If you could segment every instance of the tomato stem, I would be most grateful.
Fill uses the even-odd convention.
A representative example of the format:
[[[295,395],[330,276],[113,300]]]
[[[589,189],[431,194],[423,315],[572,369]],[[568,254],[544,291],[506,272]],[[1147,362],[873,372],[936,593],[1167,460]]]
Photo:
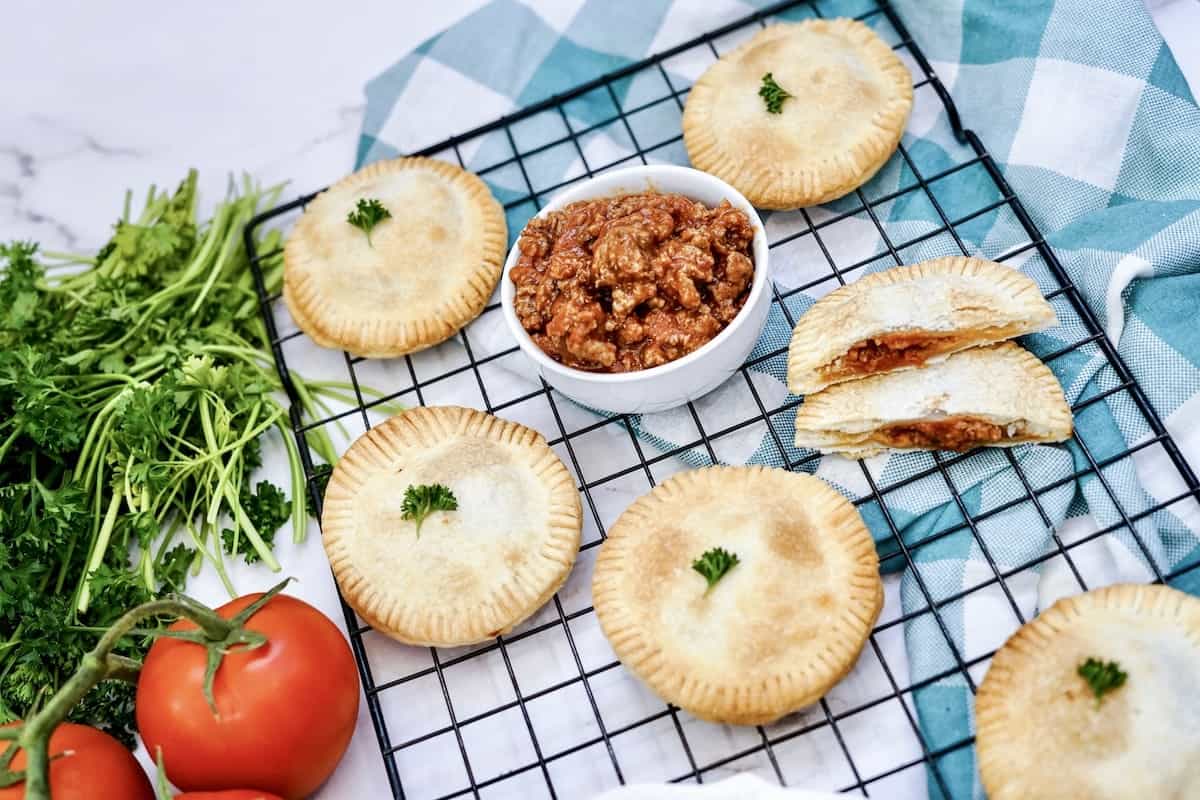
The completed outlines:
[[[171,800],[171,795],[163,764],[162,747],[156,747],[156,771],[155,788],[156,800]]]
[[[44,707],[25,722],[8,728],[0,728],[0,740],[13,742],[0,756],[0,789],[24,781],[26,800],[50,800],[48,744],[51,734],[88,691],[104,680],[137,681],[141,666],[139,662],[112,652],[122,637],[134,633],[139,621],[160,616],[182,617],[193,622],[200,630],[168,632],[172,637],[189,640],[207,648],[209,657],[204,694],[215,716],[217,712],[213,690],[213,680],[223,657],[233,645],[242,645],[244,649],[253,649],[266,643],[266,636],[244,628],[247,620],[288,584],[290,578],[279,583],[232,619],[224,619],[212,609],[187,596],[174,594],[137,606],[118,619],[101,637],[93,649],[85,655],[76,671],[47,702]],[[18,748],[26,752],[27,765],[24,770],[15,771],[8,768]]]

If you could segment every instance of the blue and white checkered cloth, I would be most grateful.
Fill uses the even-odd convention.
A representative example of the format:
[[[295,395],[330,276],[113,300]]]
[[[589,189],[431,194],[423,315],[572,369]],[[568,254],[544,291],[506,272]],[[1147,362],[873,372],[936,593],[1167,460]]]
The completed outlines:
[[[858,463],[794,450],[790,408],[772,418],[778,439],[760,419],[714,437],[714,451],[692,446],[681,457],[693,466],[718,461],[802,464],[858,500],[884,489],[887,511],[871,500],[859,506],[881,544],[884,569],[899,569],[909,679],[925,750],[934,754],[928,782],[930,797],[982,798],[974,762],[971,686],[981,679],[987,656],[1019,624],[1058,597],[1119,580],[1146,581],[1200,560],[1200,514],[1192,497],[1158,509],[1187,490],[1129,393],[974,152],[955,139],[942,104],[905,47],[898,48],[919,83],[913,115],[899,153],[863,190],[870,212],[855,194],[817,210],[770,214],[773,269],[780,295],[754,357],[785,347],[793,318],[836,284],[828,262],[867,271],[893,266],[889,242],[906,263],[961,251],[1004,260],[1036,278],[1058,311],[1060,326],[1023,342],[1052,365],[1077,411],[1078,443],[978,452],[963,460],[911,453]],[[953,97],[965,125],[978,133],[1154,406],[1187,452],[1200,453],[1200,324],[1200,112],[1168,49],[1139,0],[1061,0],[1013,5],[999,0],[895,0],[895,9]],[[494,0],[453,27],[429,40],[370,82],[358,164],[422,148],[732,21],[768,4],[748,1]],[[509,211],[510,238],[557,188],[610,165],[637,163],[635,142],[655,161],[688,163],[679,135],[679,109],[687,88],[714,58],[707,45],[554,109],[441,154],[481,173]],[[632,419],[642,440],[665,450],[697,442],[697,421],[712,434],[788,403],[783,355],[762,360],[697,404],[697,419],[687,409]],[[500,317],[493,312],[467,330],[476,351],[509,347]],[[819,0],[823,16],[866,15],[877,8],[873,0]],[[865,17],[888,42],[900,41],[883,13]],[[752,29],[716,40],[721,53],[752,33]],[[527,387],[530,375],[510,359],[514,384]],[[1199,570],[1171,582],[1200,590]],[[786,20],[814,15],[805,4],[782,14]],[[927,178],[938,207],[912,185]],[[886,488],[918,473],[926,477],[891,491]],[[882,241],[870,215],[875,214],[889,236]],[[537,153],[513,163],[513,148]],[[610,122],[619,103],[629,120]]]

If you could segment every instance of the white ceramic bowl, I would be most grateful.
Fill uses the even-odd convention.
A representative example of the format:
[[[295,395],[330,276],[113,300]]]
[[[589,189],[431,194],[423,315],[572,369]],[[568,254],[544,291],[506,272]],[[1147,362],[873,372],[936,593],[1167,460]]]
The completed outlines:
[[[735,319],[707,344],[683,357],[654,368],[624,373],[595,373],[564,366],[544,353],[521,326],[513,308],[515,289],[508,275],[519,258],[519,247],[515,243],[507,258],[502,279],[501,297],[504,316],[522,351],[534,362],[540,375],[555,389],[586,406],[619,413],[639,413],[665,410],[693,400],[716,388],[742,365],[756,343],[767,318],[771,300],[767,240],[763,225],[754,208],[738,191],[716,177],[694,169],[670,165],[646,165],[607,172],[560,193],[537,216],[543,216],[573,202],[651,190],[684,195],[714,208],[724,199],[747,214],[755,230],[752,246],[755,270],[751,289],[745,304]]]

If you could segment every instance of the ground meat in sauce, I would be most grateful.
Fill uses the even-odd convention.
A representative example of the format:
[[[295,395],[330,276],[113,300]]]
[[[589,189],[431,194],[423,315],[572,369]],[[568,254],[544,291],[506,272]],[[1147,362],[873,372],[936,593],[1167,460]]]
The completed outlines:
[[[514,308],[520,323],[543,351],[566,366],[598,372],[625,372],[658,366],[686,355],[714,338],[738,314],[750,290],[754,269],[750,247],[755,232],[747,215],[724,201],[715,209],[677,194],[647,193],[577,202],[529,222],[519,238],[520,257],[510,274],[516,289]]]
[[[963,451],[1006,439],[1006,428],[982,420],[965,417],[949,417],[941,420],[895,424],[881,429],[872,437],[883,444],[897,448],[940,449]]]
[[[881,335],[855,344],[846,354],[835,362],[833,372],[840,374],[870,374],[880,371],[923,364],[930,357],[944,351],[946,340],[950,338],[927,333],[895,333]]]

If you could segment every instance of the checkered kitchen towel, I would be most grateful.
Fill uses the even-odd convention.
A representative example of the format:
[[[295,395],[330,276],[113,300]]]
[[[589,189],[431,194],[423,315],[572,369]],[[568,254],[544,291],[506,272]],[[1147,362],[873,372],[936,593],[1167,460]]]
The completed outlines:
[[[1200,113],[1175,63],[1139,0],[1062,0],[1014,4],[996,0],[895,0],[896,10],[954,97],[965,125],[978,132],[1156,408],[1183,442],[1200,415]],[[1024,343],[1049,361],[1075,404],[1092,399],[1078,414],[1079,443],[980,452],[937,473],[930,454],[879,457],[864,466],[838,458],[810,459],[805,466],[857,498],[923,471],[933,474],[887,494],[887,514],[872,501],[861,506],[880,543],[885,568],[904,568],[892,533],[900,532],[915,563],[900,580],[910,678],[925,746],[937,756],[928,783],[931,797],[980,798],[972,748],[960,746],[972,733],[971,691],[959,667],[965,661],[977,683],[990,653],[1016,625],[1059,596],[1122,579],[1145,580],[1200,559],[1199,517],[1191,500],[1152,510],[1185,490],[1159,444],[1114,458],[1151,437],[1150,429],[1064,294],[1053,295],[1061,325]],[[653,0],[494,0],[455,26],[431,39],[366,85],[368,103],[358,156],[359,164],[421,148],[753,12],[765,2]],[[497,133],[461,144],[457,157],[484,176],[508,210],[512,238],[535,210],[530,187],[545,201],[557,187],[610,164],[637,163],[635,142],[655,161],[687,163],[679,135],[679,105],[669,94],[686,88],[713,59],[705,46],[604,89]],[[971,150],[957,141],[932,86],[920,85],[904,148],[863,191],[905,262],[959,251],[957,240],[941,226],[943,212],[967,251],[1020,266],[1052,293],[1057,283],[984,169]],[[833,286],[827,259],[872,270],[895,264],[857,196],[816,210],[768,215],[772,240],[774,277],[792,318]],[[787,402],[783,355],[756,363],[749,382],[739,376],[696,405],[708,431],[717,431]],[[683,453],[686,461],[793,463],[807,456],[791,448],[790,409],[774,418],[778,439],[759,421],[716,439],[714,454],[701,447]],[[695,419],[684,411],[637,417],[633,426],[646,441],[665,449],[696,441]],[[776,304],[756,356],[786,345],[791,327]],[[819,0],[823,16],[858,15],[875,10],[874,0]],[[504,338],[498,313],[472,326],[472,341]],[[865,17],[887,40],[899,40],[884,14]],[[940,210],[913,186],[915,171],[929,179]],[[564,136],[566,124],[581,132],[576,145],[542,147]],[[511,162],[513,147],[538,150],[521,167]],[[616,104],[639,111],[610,124]],[[803,5],[782,15],[793,20],[814,14]],[[724,51],[753,30],[716,41]],[[828,255],[806,234],[810,218]],[[1088,538],[1111,525],[1115,535]],[[922,73],[901,48],[918,80]]]

